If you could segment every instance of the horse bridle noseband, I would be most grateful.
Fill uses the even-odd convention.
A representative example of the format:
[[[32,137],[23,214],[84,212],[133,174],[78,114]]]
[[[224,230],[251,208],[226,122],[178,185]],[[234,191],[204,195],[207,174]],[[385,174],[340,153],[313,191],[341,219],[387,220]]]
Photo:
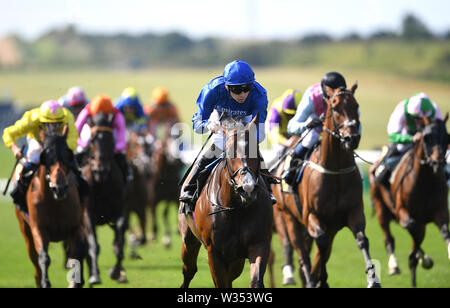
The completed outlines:
[[[332,96],[329,100],[330,104],[330,109],[331,113],[330,116],[333,122],[334,130],[330,130],[329,128],[325,127],[324,130],[325,130],[330,134],[337,139],[342,143],[346,141],[345,137],[340,133],[340,129],[343,127],[347,128],[352,127],[357,127],[359,122],[355,119],[354,119],[350,121],[348,120],[338,125],[335,121],[334,117],[333,116],[334,108],[331,104],[335,97],[342,95],[350,95],[354,98],[354,94],[350,91],[340,91]],[[348,137],[353,138],[351,137],[356,137],[360,136],[359,132],[358,134],[352,134]]]
[[[258,177],[253,173],[251,168],[247,165],[246,164],[235,171],[233,172],[227,157],[226,151],[224,151],[224,154],[223,159],[225,160],[225,164],[228,174],[230,178],[228,182],[235,192],[241,195],[242,195],[242,187],[237,184],[235,180],[236,176],[237,176],[241,173],[250,173],[254,178],[256,177],[256,180],[255,187],[258,186],[259,182],[259,177]],[[236,132],[229,136],[228,137],[225,142],[226,143],[230,138],[240,134],[246,133],[245,131],[243,132]]]

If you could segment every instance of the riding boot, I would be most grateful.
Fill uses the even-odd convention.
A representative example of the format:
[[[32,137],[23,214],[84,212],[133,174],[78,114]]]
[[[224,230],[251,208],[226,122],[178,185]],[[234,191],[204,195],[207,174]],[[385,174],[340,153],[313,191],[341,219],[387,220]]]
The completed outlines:
[[[388,150],[385,155],[380,162],[380,163],[374,172],[375,181],[380,184],[384,185],[385,187],[389,189],[389,179],[391,175],[392,171],[395,167],[396,163],[400,160],[396,157],[400,155],[395,145],[392,144],[388,146]]]
[[[291,186],[293,186],[295,181],[295,176],[297,173],[298,168],[300,167],[303,162],[306,155],[309,150],[309,148],[302,146],[304,145],[299,144],[295,149],[294,154],[292,155],[288,155],[288,157],[286,160],[286,165],[284,171],[282,175],[282,179],[283,181]]]
[[[203,155],[198,162],[193,168],[194,168],[192,176],[189,181],[184,187],[183,191],[178,199],[187,206],[180,208],[180,213],[184,210],[186,214],[188,214],[194,211],[196,202],[196,195],[199,195],[198,190],[201,188],[198,182],[204,182],[202,181],[198,181],[202,178],[208,177],[203,172],[206,166],[207,166],[215,160],[215,158],[208,158]]]
[[[130,183],[133,179],[133,173],[125,155],[126,154],[120,153],[116,153],[115,156],[116,161],[123,175],[125,182],[126,183]]]
[[[274,197],[272,188],[271,184],[280,184],[275,179],[269,176],[265,176],[265,174],[269,175],[269,173],[268,169],[262,169],[261,172],[263,175],[264,182],[268,190],[272,204],[276,204],[277,202],[276,198]]]
[[[28,210],[26,200],[26,193],[31,182],[33,176],[38,167],[38,165],[30,163],[26,163],[22,171],[21,175],[19,179],[15,184],[10,194],[14,202],[19,210],[25,213],[28,213]]]

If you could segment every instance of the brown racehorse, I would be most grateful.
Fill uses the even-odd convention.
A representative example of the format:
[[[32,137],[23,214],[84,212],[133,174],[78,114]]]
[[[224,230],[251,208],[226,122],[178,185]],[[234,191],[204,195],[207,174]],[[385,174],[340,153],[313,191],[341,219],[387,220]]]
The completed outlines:
[[[86,205],[80,202],[76,178],[68,166],[73,160],[73,155],[66,143],[67,131],[66,126],[64,135],[48,135],[41,130],[40,136],[44,144],[40,160],[40,166],[33,176],[31,183],[26,194],[29,216],[16,209],[16,215],[23,235],[25,239],[29,256],[34,266],[36,283],[38,287],[46,288],[50,287],[48,272],[50,257],[48,253],[49,242],[67,241],[69,249],[68,256],[77,261],[76,276],[79,280],[71,281],[71,287],[80,287],[84,284],[83,275],[83,260],[86,236],[90,230],[89,222],[86,213]]]
[[[413,238],[413,246],[409,258],[412,286],[416,287],[416,267],[420,260],[424,268],[432,268],[433,262],[420,247],[425,235],[426,223],[435,222],[448,246],[448,253],[450,259],[450,235],[448,227],[449,222],[448,203],[448,190],[444,173],[445,161],[445,153],[448,143],[445,123],[448,118],[448,114],[444,122],[438,119],[431,122],[425,117],[425,127],[421,138],[404,156],[391,177],[390,191],[384,186],[375,181],[373,173],[378,164],[374,164],[371,169],[370,176],[371,193],[378,219],[385,236],[385,244],[389,257],[389,274],[398,274],[399,270],[397,261],[394,254],[394,239],[390,231],[390,222],[395,219],[402,227],[407,229]]]
[[[225,150],[223,158],[214,168],[198,199],[193,215],[179,214],[179,227],[183,242],[182,247],[183,272],[184,280],[181,287],[188,287],[197,270],[197,257],[202,243],[207,250],[210,270],[215,286],[219,288],[232,288],[232,283],[242,272],[247,257],[250,262],[250,272],[251,282],[250,287],[264,287],[263,280],[270,251],[270,245],[272,230],[273,212],[269,194],[260,174],[260,157],[254,129],[260,117],[256,116],[247,128],[240,122],[241,128],[237,130],[235,121],[231,119],[226,120],[222,126],[222,130],[226,139]]]
[[[164,223],[164,229],[163,245],[166,247],[170,247],[171,243],[171,223],[169,220],[169,210],[171,204],[177,205],[178,203],[179,195],[173,191],[173,187],[177,186],[181,179],[181,173],[184,166],[183,162],[178,158],[174,154],[171,150],[171,146],[175,144],[174,139],[169,138],[155,144],[159,145],[155,149],[152,156],[152,161],[154,164],[154,173],[150,183],[153,188],[154,195],[151,199],[150,206],[152,217],[152,224],[153,236],[156,238],[158,231],[156,221],[156,207],[159,206],[164,205],[163,217]]]
[[[90,249],[94,252],[89,254],[87,260],[91,267],[97,270],[91,273],[90,284],[96,284],[101,283],[98,270],[98,265],[92,265],[99,253],[99,247],[94,226],[107,224],[114,230],[114,252],[117,259],[116,263],[109,273],[111,278],[120,282],[127,282],[125,270],[122,265],[122,261],[124,256],[125,233],[128,227],[127,214],[125,202],[126,183],[121,171],[114,157],[115,141],[113,133],[113,115],[99,114],[88,120],[88,123],[91,127],[91,137],[88,150],[89,151],[88,164],[82,168],[83,173],[86,178],[89,185],[90,191],[88,206],[89,217],[94,230],[95,238],[94,243],[90,242]]]
[[[326,116],[323,124],[324,131],[320,146],[314,150],[304,170],[302,179],[292,194],[282,193],[280,184],[276,186],[275,193],[286,222],[288,226],[289,237],[300,258],[301,279],[307,287],[328,287],[326,264],[330,256],[333,240],[338,231],[347,226],[355,236],[357,244],[363,254],[366,266],[367,279],[369,287],[380,287],[369,253],[369,243],[365,233],[365,220],[362,196],[363,192],[361,176],[355,162],[353,151],[358,145],[360,136],[359,131],[360,124],[358,110],[358,105],[354,95],[357,83],[350,90],[325,88],[329,99],[325,99],[328,106]],[[310,237],[314,238],[317,245],[313,266],[310,273],[309,253],[311,249],[311,241]],[[276,174],[280,175],[284,167],[280,166]],[[298,195],[297,202],[294,194]]]
[[[136,249],[137,246],[144,245],[147,241],[146,231],[147,221],[147,215],[146,211],[149,205],[149,201],[153,194],[153,187],[150,186],[148,182],[152,172],[151,160],[146,150],[147,145],[144,136],[135,131],[129,131],[129,139],[127,143],[127,157],[130,162],[133,173],[133,179],[127,188],[126,198],[127,210],[127,220],[129,219],[129,215],[134,212],[137,215],[141,229],[140,236],[134,233],[130,235],[131,251],[131,258],[139,258]]]

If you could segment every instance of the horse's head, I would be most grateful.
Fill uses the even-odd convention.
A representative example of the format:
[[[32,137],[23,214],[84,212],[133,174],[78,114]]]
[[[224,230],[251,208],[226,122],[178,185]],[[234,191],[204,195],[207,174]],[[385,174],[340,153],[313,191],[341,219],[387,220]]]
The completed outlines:
[[[430,120],[425,116],[424,121],[425,126],[422,132],[422,137],[418,144],[422,144],[425,158],[424,163],[432,167],[434,173],[437,173],[439,169],[445,165],[445,156],[449,141],[448,138],[448,134],[446,128],[446,122],[448,119],[448,114],[447,114],[444,121],[439,119]]]
[[[359,106],[354,96],[354,94],[357,88],[357,83],[355,83],[350,90],[343,88],[333,89],[325,86],[329,99],[325,99],[328,105],[328,110],[327,117],[331,120],[325,122],[326,130],[339,140],[343,148],[348,151],[352,151],[358,147],[361,136],[359,131],[360,127],[360,124],[358,108]]]
[[[225,151],[225,163],[229,178],[228,181],[233,189],[240,197],[242,204],[248,204],[254,201],[257,196],[257,188],[259,180],[260,159],[257,138],[257,128],[259,116],[258,114],[248,125],[244,125],[242,121],[229,118],[224,120],[222,124],[222,130],[226,138]]]
[[[43,150],[40,157],[40,161],[43,166],[45,166],[46,174],[46,181],[47,179],[51,191],[55,200],[59,201],[67,198],[69,184],[67,176],[69,172],[69,164],[73,162],[73,154],[68,147],[66,142],[68,130],[67,125],[66,125],[63,130],[62,134],[50,131],[40,130],[40,136],[43,143]]]
[[[91,118],[88,123],[91,127],[91,138],[89,147],[90,155],[90,168],[95,182],[101,182],[106,180],[110,175],[114,159],[115,140],[113,132],[113,119],[114,115],[112,113],[107,115],[102,113],[99,113]]]

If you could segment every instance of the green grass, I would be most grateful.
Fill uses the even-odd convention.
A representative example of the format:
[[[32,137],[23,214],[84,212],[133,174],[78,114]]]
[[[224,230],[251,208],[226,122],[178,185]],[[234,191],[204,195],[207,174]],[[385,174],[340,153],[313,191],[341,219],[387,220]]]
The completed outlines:
[[[144,260],[132,260],[128,257],[129,249],[127,245],[124,264],[129,278],[129,283],[120,285],[110,280],[107,275],[108,269],[115,263],[115,257],[112,250],[112,233],[109,227],[98,227],[101,250],[99,262],[103,284],[98,287],[116,288],[114,287],[177,288],[182,283],[181,262],[181,239],[178,233],[174,235],[172,248],[168,249],[164,248],[159,237],[157,241],[140,248],[139,253]],[[14,213],[11,202],[3,201],[0,206],[0,287],[34,287],[33,269],[27,255],[23,238],[20,232]],[[349,229],[343,229],[337,236],[334,242],[331,258],[328,264],[329,281],[330,287],[353,288],[362,288],[366,287],[363,258]],[[365,201],[367,209],[367,226],[366,233],[370,241],[370,250],[372,258],[380,261],[381,267],[381,282],[384,288],[410,287],[410,277],[407,260],[411,245],[411,239],[408,233],[394,223],[392,228],[396,241],[396,253],[402,272],[400,276],[390,277],[387,273],[387,266],[388,258],[384,248],[382,232],[375,218],[370,217],[369,202],[366,195]],[[446,246],[437,229],[434,225],[429,225],[423,247],[426,252],[434,259],[435,265],[431,270],[418,269],[418,287],[434,288],[439,287],[450,287],[450,269]],[[63,253],[61,245],[53,242],[50,246],[50,256],[52,261],[49,273],[53,287],[67,287],[66,279],[67,271],[63,269]],[[190,287],[207,288],[214,287],[209,271],[207,260],[206,250],[202,246],[199,257],[198,264],[199,269]],[[283,263],[280,243],[276,235],[272,242],[276,257],[274,268],[277,287],[281,287],[281,267]],[[243,273],[234,283],[234,287],[249,287],[249,267],[247,263]],[[176,231],[176,212],[174,206],[171,212],[172,228]],[[268,274],[266,273],[265,282],[268,287]],[[158,216],[162,215],[159,210]],[[136,220],[132,218],[133,224]]]

